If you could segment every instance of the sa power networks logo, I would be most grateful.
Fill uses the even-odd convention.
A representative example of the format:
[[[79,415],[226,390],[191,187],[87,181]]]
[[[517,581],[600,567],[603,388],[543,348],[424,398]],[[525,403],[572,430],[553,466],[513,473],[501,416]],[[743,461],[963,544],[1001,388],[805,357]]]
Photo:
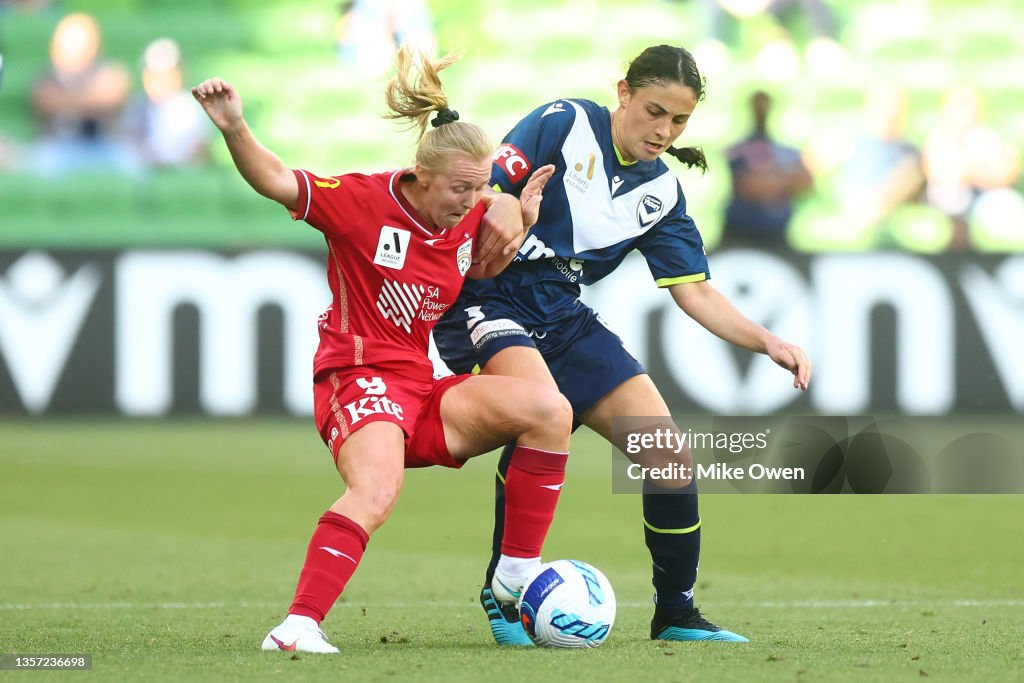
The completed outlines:
[[[513,183],[516,183],[525,178],[530,171],[532,166],[524,153],[511,144],[505,143],[500,146],[496,152],[493,161],[502,168]]]
[[[663,202],[658,198],[647,193],[639,202],[637,210],[637,218],[639,223],[642,228],[648,228],[658,221],[662,214],[664,206]]]
[[[440,300],[440,288],[436,286],[413,285],[385,279],[377,301],[377,308],[385,320],[389,320],[410,334],[412,325],[416,319],[430,323],[436,322],[451,304]]]
[[[404,329],[407,333],[411,333],[411,326],[416,317],[426,292],[426,287],[422,285],[411,285],[392,280],[384,279],[377,303],[377,309],[385,319],[392,321],[395,325]]]
[[[384,225],[381,229],[379,239],[373,263],[384,267],[399,270],[404,267],[408,250],[411,235],[408,230]]]
[[[350,424],[354,425],[366,417],[376,414],[386,414],[394,416],[399,420],[404,420],[404,411],[403,407],[386,397],[387,387],[382,378],[378,377],[356,378],[356,385],[363,390],[364,396],[345,405],[344,408],[348,413]]]

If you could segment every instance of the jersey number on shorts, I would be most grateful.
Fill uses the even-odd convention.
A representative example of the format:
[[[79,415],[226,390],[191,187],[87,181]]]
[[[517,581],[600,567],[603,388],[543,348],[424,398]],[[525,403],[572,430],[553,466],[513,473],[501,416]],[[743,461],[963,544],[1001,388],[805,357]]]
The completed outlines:
[[[348,413],[350,420],[350,424],[354,424],[371,415],[378,414],[385,414],[392,415],[399,420],[404,420],[404,411],[402,406],[392,401],[384,395],[388,389],[382,378],[378,377],[356,378],[356,384],[364,391],[365,397],[347,404],[343,407]]]

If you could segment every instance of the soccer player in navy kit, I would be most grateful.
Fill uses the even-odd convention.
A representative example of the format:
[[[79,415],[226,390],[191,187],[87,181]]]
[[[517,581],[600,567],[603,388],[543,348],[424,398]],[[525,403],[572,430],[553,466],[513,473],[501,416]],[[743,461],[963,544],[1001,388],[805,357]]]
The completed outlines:
[[[591,284],[613,272],[631,250],[641,251],[658,286],[667,289],[679,308],[717,336],[739,347],[765,354],[794,374],[794,387],[806,390],[812,367],[804,351],[749,320],[708,283],[709,270],[700,235],[688,214],[680,184],[659,156],[667,152],[689,166],[707,167],[700,149],[673,147],[703,94],[703,81],[691,54],[683,48],[663,45],[647,48],[632,63],[617,87],[619,107],[614,113],[588,100],[564,99],[541,106],[521,120],[505,138],[494,159],[492,182],[503,192],[519,193],[535,167],[554,163],[556,172],[547,185],[540,215],[512,263],[495,279],[467,282],[459,298],[433,332],[441,357],[453,371],[522,377],[556,386],[571,402],[575,419],[611,441],[613,416],[670,416],[668,407],[641,364],[624,349],[621,342],[579,298],[581,285]],[[644,536],[651,555],[656,596],[650,636],[654,639],[740,641],[747,639],[708,622],[694,605],[693,594],[699,556],[700,526],[695,483],[683,480],[674,491],[645,482],[643,505]],[[513,608],[494,597],[490,585],[502,534],[503,482],[510,452],[507,448],[498,466],[494,554],[480,598],[499,644],[530,644]],[[688,448],[681,457],[691,467]]]
[[[519,199],[486,194],[493,148],[480,127],[461,121],[449,105],[437,73],[458,59],[431,60],[405,49],[399,52],[398,72],[385,91],[392,118],[403,119],[420,129],[415,167],[368,175],[355,173],[326,177],[291,169],[255,140],[243,117],[241,100],[233,85],[211,78],[191,90],[221,132],[240,173],[256,191],[284,205],[295,220],[303,220],[322,232],[328,247],[327,273],[333,302],[319,319],[320,344],[314,362],[314,400],[316,425],[347,487],[343,495],[322,515],[310,541],[293,602],[283,623],[271,630],[262,643],[262,650],[338,653],[318,627],[357,568],[370,537],[388,518],[402,487],[404,468],[438,465],[456,468],[512,439],[516,444],[509,471],[505,539],[496,579],[518,591],[529,575],[540,567],[540,553],[564,479],[571,424],[570,406],[554,388],[520,378],[459,376],[435,379],[427,351],[430,330],[456,297],[466,277],[487,277],[506,265],[521,242],[525,228],[535,220],[541,189],[553,168],[538,167]],[[483,239],[477,236],[481,226],[491,226]]]

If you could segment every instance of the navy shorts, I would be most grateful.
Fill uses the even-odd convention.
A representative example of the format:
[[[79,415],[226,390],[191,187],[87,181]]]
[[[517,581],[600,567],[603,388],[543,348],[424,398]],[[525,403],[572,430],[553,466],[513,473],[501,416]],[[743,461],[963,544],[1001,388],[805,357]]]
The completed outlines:
[[[465,301],[461,298],[433,330],[434,340],[442,359],[455,374],[477,373],[498,352],[511,346],[525,346],[538,349],[557,383],[559,390],[569,401],[577,418],[623,382],[634,376],[647,373],[645,369],[625,348],[620,337],[609,329],[592,309],[580,303],[572,316],[549,329],[528,329],[518,322],[513,310],[494,298],[479,306],[459,306]]]

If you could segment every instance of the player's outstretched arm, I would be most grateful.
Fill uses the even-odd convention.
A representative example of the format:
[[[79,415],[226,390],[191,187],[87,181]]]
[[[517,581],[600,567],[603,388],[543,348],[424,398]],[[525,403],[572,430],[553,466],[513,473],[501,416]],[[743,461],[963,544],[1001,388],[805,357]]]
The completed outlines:
[[[688,315],[708,330],[725,341],[748,350],[768,355],[774,362],[792,372],[794,376],[793,387],[806,390],[810,381],[812,369],[811,362],[802,348],[781,339],[763,327],[746,318],[725,296],[705,281],[673,285],[669,287],[671,293],[678,306]]]
[[[222,134],[237,168],[244,179],[260,194],[280,203],[290,210],[296,210],[300,188],[293,172],[273,153],[255,139],[243,116],[242,103],[239,93],[232,85],[219,78],[210,78],[192,88],[192,94]]]

